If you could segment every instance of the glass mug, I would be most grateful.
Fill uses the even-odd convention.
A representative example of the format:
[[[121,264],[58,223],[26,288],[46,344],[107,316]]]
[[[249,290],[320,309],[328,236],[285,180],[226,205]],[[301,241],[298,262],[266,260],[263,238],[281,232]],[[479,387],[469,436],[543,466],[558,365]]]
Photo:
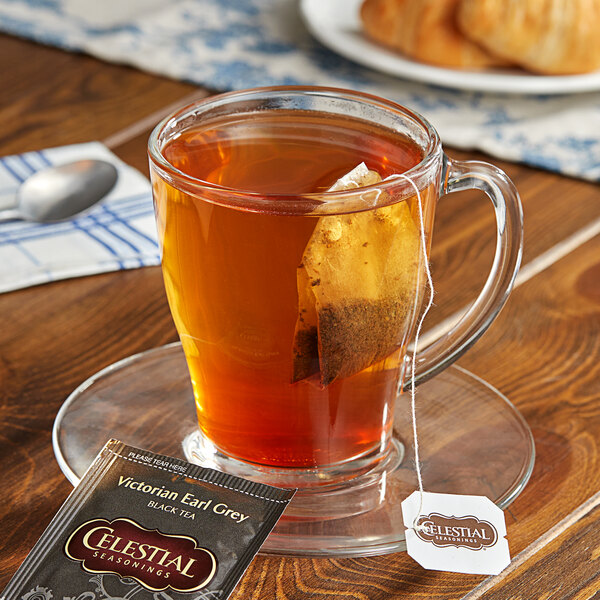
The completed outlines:
[[[483,189],[496,208],[497,242],[492,270],[480,295],[456,326],[416,356],[416,383],[422,382],[451,364],[487,329],[507,298],[520,262],[522,239],[522,213],[517,190],[503,172],[483,162],[449,160],[443,152],[438,134],[423,117],[390,101],[353,91],[312,87],[271,87],[221,94],[184,107],[160,122],[149,139],[150,168],[166,292],[191,375],[199,426],[196,456],[209,458],[219,468],[268,482],[307,488],[351,479],[381,463],[390,453],[395,399],[404,379],[406,352],[426,294],[424,249],[429,250],[436,204],[441,194],[471,188]],[[336,181],[362,163],[376,176],[369,186],[331,189]]]

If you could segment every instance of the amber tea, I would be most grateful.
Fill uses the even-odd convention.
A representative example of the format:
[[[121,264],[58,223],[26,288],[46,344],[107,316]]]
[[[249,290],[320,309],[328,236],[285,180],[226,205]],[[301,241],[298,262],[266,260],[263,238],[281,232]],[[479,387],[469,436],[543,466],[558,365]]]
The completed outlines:
[[[153,172],[153,182],[165,284],[171,308],[189,366],[201,431],[222,453],[241,460],[268,466],[307,468],[340,464],[361,457],[380,454],[390,440],[393,407],[404,349],[418,309],[420,244],[417,196],[397,202],[391,193],[374,191],[365,196],[365,208],[346,213],[338,207],[333,215],[324,210],[318,198],[361,163],[379,180],[406,171],[424,159],[421,148],[409,138],[358,118],[305,111],[268,110],[204,120],[172,137],[161,149],[164,158],[184,176],[176,188]],[[433,216],[433,199],[438,192],[427,188],[420,192],[427,237]],[[205,182],[202,192],[185,184],[186,177]]]

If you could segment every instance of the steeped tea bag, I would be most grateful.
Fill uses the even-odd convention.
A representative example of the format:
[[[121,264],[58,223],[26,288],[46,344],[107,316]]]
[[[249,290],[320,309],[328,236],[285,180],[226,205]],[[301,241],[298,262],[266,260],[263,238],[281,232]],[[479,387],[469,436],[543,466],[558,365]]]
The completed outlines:
[[[351,376],[387,357],[402,344],[406,333],[412,322],[423,282],[419,232],[406,201],[383,207],[344,215],[321,216],[305,249],[297,274],[299,309],[293,352],[293,383],[319,372],[321,385],[327,385],[338,378]],[[382,181],[380,175],[362,163],[333,185],[329,191],[337,191],[362,187]],[[386,203],[383,190],[365,190],[360,199],[368,206]]]

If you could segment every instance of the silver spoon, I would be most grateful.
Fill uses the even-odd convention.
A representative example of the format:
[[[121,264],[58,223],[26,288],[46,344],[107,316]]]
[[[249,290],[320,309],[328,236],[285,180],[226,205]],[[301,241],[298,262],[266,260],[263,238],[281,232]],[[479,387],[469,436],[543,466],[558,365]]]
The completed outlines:
[[[59,166],[46,168],[35,173],[22,183],[17,193],[16,207],[0,210],[0,222],[19,220],[46,223],[63,220],[87,209],[103,198],[115,185],[117,178],[117,170],[111,163],[100,160],[80,160]]]

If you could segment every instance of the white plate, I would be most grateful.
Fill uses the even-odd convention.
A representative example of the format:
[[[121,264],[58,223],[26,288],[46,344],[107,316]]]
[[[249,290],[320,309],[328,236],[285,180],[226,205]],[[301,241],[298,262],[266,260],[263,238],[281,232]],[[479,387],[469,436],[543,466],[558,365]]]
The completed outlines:
[[[483,72],[469,71],[438,67],[412,61],[369,41],[363,34],[358,12],[362,0],[301,0],[300,4],[301,12],[309,30],[320,42],[341,55],[365,66],[403,78],[441,86],[461,89],[518,94],[556,94],[582,92],[600,90],[600,71],[579,75],[553,76],[534,75],[518,70],[490,70]]]

